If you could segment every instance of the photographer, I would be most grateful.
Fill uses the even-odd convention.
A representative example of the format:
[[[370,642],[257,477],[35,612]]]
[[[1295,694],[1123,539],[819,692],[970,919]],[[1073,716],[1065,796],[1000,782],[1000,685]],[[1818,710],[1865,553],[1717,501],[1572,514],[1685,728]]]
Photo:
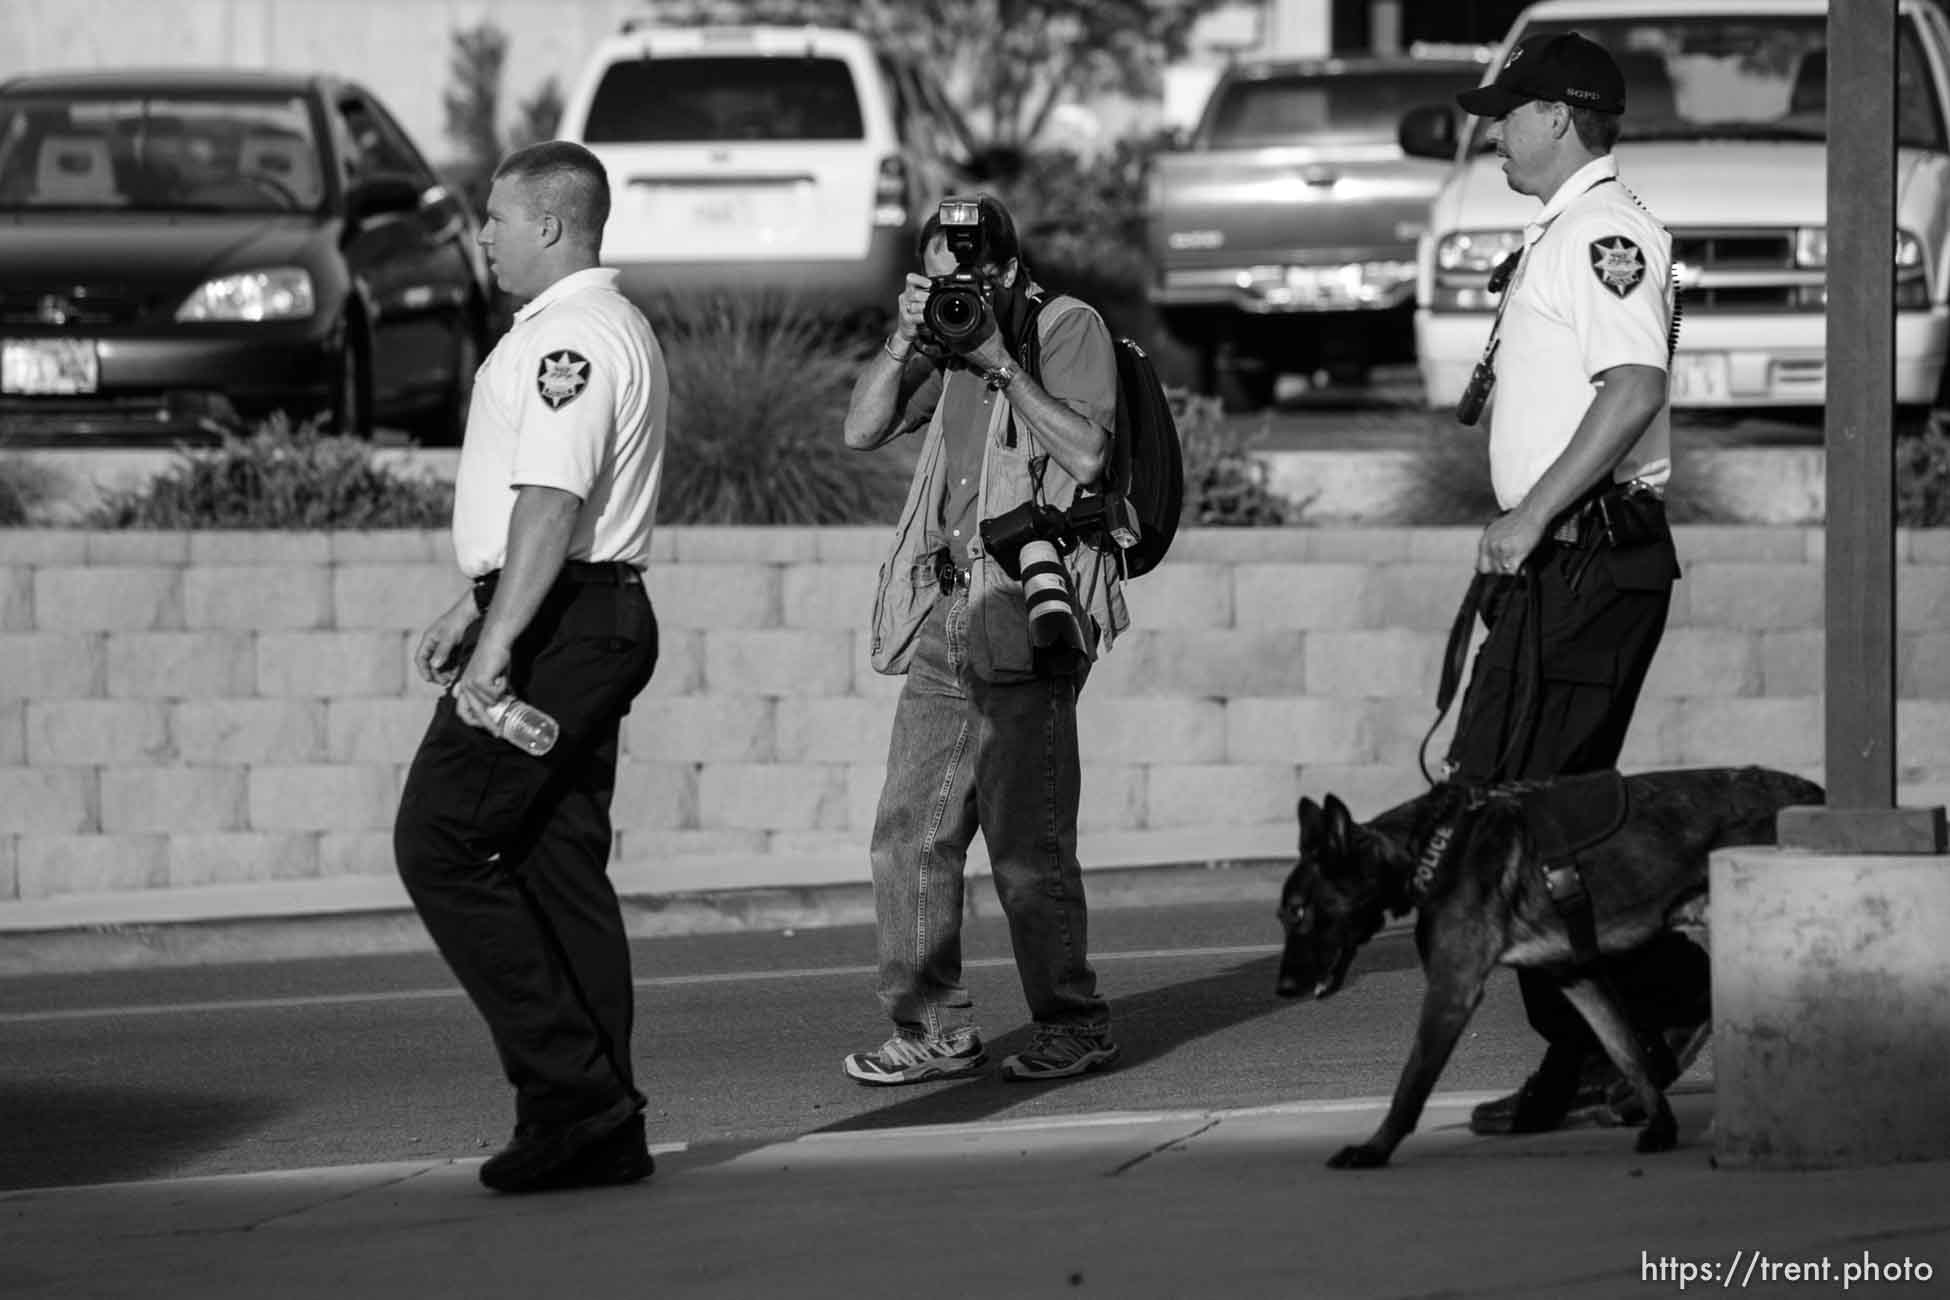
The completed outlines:
[[[947,200],[920,232],[919,253],[926,275],[910,274],[899,298],[897,326],[856,381],[843,432],[848,446],[865,452],[924,428],[923,446],[875,600],[872,663],[879,672],[904,675],[871,845],[879,950],[879,992],[896,1031],[878,1050],[847,1056],[846,1074],[866,1085],[904,1084],[971,1073],[987,1059],[962,977],[960,933],[966,849],[981,829],[1035,1029],[1032,1044],[1000,1065],[1005,1079],[1056,1079],[1098,1070],[1116,1060],[1108,1010],[1086,958],[1087,918],[1076,840],[1080,781],[1075,699],[1089,664],[1128,623],[1114,557],[1069,535],[1061,514],[1102,472],[1117,408],[1112,337],[1096,312],[1074,298],[1046,297],[1028,278],[1011,216],[996,199]],[[1034,317],[1040,380],[1021,372],[1026,323]]]

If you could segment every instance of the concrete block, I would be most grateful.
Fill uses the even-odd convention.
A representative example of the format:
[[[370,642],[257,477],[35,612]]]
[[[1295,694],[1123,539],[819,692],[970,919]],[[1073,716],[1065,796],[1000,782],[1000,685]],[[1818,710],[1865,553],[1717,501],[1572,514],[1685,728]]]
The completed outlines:
[[[1896,755],[1904,765],[1950,765],[1950,700],[1935,699],[1929,700],[1906,699],[1897,701]]]
[[[270,632],[257,638],[257,683],[259,695],[269,697],[389,696],[405,692],[408,633],[393,631],[319,632]]]
[[[1950,653],[1945,653],[1945,639],[1943,633],[1913,633],[1900,636],[1898,640],[1898,696],[1913,698],[1940,699],[1950,698]]]
[[[782,622],[788,628],[848,630],[870,626],[878,573],[875,565],[795,564],[782,569]]]
[[[1159,764],[1148,767],[1144,827],[1156,829],[1214,824],[1251,824],[1291,818],[1296,788],[1296,767],[1292,764]]]
[[[77,530],[61,528],[10,528],[6,535],[5,555],[10,564],[23,567],[59,565],[73,566],[86,564],[88,534]]]
[[[1793,1169],[1869,1166],[1902,1161],[1950,1158],[1950,1091],[1923,1082],[1950,1077],[1950,950],[1940,940],[1950,925],[1950,874],[1934,856],[1831,856],[1768,848],[1716,852],[1710,871],[1715,1077],[1714,1148],[1721,1166]]]
[[[314,878],[320,875],[319,835],[311,833],[285,833],[236,832],[170,835],[167,844],[167,883],[173,888]]]
[[[1816,698],[1744,698],[1740,699],[1699,699],[1669,721],[1667,752],[1674,765],[1739,765],[1758,762],[1783,768],[1817,761],[1822,757],[1823,733],[1821,701]]]
[[[1363,565],[1315,563],[1300,565],[1239,565],[1233,571],[1234,619],[1240,628],[1318,628],[1345,629],[1369,626],[1376,601],[1370,592],[1370,570]]]
[[[1446,567],[1465,576],[1473,570],[1482,527],[1478,525],[1393,529],[1406,535],[1408,540],[1407,559],[1411,562]],[[1462,595],[1459,590],[1456,599],[1459,604]]]
[[[117,698],[232,698],[248,696],[255,691],[256,653],[254,638],[246,632],[115,632],[106,636],[107,694]]]
[[[1322,754],[1310,761],[1318,763],[1377,763],[1398,765],[1417,772],[1418,751],[1437,718],[1433,687],[1420,696],[1376,697],[1365,701],[1365,729],[1359,734],[1366,739],[1368,752],[1364,758],[1358,751],[1346,755]],[[1459,707],[1453,704],[1427,744],[1428,762],[1433,773],[1442,762],[1454,733]],[[1321,697],[1306,697],[1317,702]]]
[[[871,762],[884,759],[888,748],[896,702],[886,698],[869,699],[850,697],[782,698],[777,701],[776,757],[782,762]]]
[[[881,761],[850,764],[846,770],[846,823],[849,828],[865,833],[870,833],[876,818],[880,795],[885,782],[886,768],[884,757]]]
[[[25,567],[0,567],[0,633],[14,632],[21,633],[31,631],[35,624],[33,608],[33,570]]]
[[[1152,630],[1175,629],[1224,629],[1235,624],[1233,571],[1225,565],[1177,562],[1176,555],[1150,574],[1123,586],[1132,626]]]
[[[1372,701],[1311,697],[1237,698],[1225,702],[1223,761],[1251,764],[1366,763],[1379,759],[1369,718]],[[1428,720],[1433,721],[1432,705]]]
[[[646,581],[660,627],[717,630],[731,628],[774,628],[780,624],[782,567],[774,564],[701,563],[651,568]]]
[[[1912,563],[1922,566],[1950,565],[1950,529],[1899,529],[1897,541],[1902,548],[1898,554]],[[1811,530],[1813,536],[1821,536],[1820,530]]]
[[[852,673],[851,694],[862,698],[896,700],[903,689],[906,679],[905,674],[883,674],[874,669],[871,657],[871,633],[863,628],[854,633],[851,655]],[[1101,672],[1105,658],[1101,658],[1092,672],[1091,682],[1098,680],[1097,674]],[[1125,642],[1121,638],[1107,656],[1122,653]]]
[[[18,898],[25,900],[165,887],[169,882],[166,835],[32,834],[18,836]]]
[[[167,724],[168,705],[160,701],[106,700],[28,701],[26,716],[26,760],[33,765],[140,763],[165,759],[171,755]]]
[[[1085,694],[1220,697],[1235,695],[1270,696],[1301,693],[1305,688],[1306,634],[1296,629],[1270,628],[1239,628],[1206,632],[1185,631],[1135,632],[1126,637],[1094,668]]]
[[[1364,765],[1324,764],[1302,765],[1290,797],[1280,820],[1294,827],[1294,843],[1297,848],[1297,801],[1303,795],[1322,801],[1329,792],[1338,795],[1358,821],[1366,821],[1426,791],[1428,787],[1413,762],[1404,765],[1389,763]]]
[[[1386,564],[1414,561],[1417,530],[1400,528],[1355,527],[1324,527],[1311,530],[1303,558],[1309,562],[1328,563]]]
[[[276,530],[197,530],[189,534],[189,562],[196,566],[275,566],[283,568],[323,568],[332,562],[332,533]]]
[[[1082,780],[1078,825],[1081,833],[1140,830],[1145,827],[1150,768],[1138,763],[1097,763],[1087,765]]]
[[[182,585],[187,571],[174,567],[146,566],[138,567],[47,567],[34,570],[32,597],[35,626],[42,631],[75,632],[171,630],[183,628]],[[10,623],[0,622],[0,627],[13,627]]]
[[[105,637],[98,634],[0,633],[0,663],[6,667],[0,673],[0,699],[47,699],[99,697],[105,689]]]
[[[751,565],[779,565],[802,561],[813,557],[816,552],[815,529],[798,527],[687,525],[661,530],[669,537],[674,548],[674,557],[680,566]]]
[[[790,868],[786,865],[817,859],[850,861],[857,864],[857,880],[862,883],[871,882],[871,864],[868,840],[864,833],[847,830],[766,831],[765,856],[780,865],[777,874],[783,879]]]
[[[787,696],[835,696],[845,694],[853,681],[853,634],[841,631],[776,630],[730,631],[711,630],[705,632],[703,688],[706,692]]]
[[[1086,688],[1078,703],[1078,728],[1081,748],[1087,755],[1123,764],[1170,763],[1215,763],[1227,760],[1227,705],[1216,699],[1107,695]]]
[[[1820,625],[1823,620],[1823,573],[1818,565],[1710,562],[1687,565],[1682,585],[1686,590],[1685,618],[1674,617],[1674,625],[1718,626],[1757,630],[1789,629]]]
[[[1656,653],[1643,690],[1645,695],[1733,697],[1760,693],[1763,677],[1760,661],[1761,637],[1741,629],[1696,626],[1668,628]]]
[[[1800,527],[1745,525],[1694,525],[1676,525],[1672,531],[1682,568],[1689,569],[1694,564],[1718,562],[1763,563],[1801,565],[1808,559],[1807,530]]]
[[[301,630],[329,627],[333,616],[331,569],[323,565],[206,565],[185,569],[183,579],[184,622],[190,629]]]
[[[83,833],[98,829],[98,775],[92,767],[38,765],[0,767],[0,836],[13,833],[53,834],[57,835]]]
[[[10,835],[0,835],[0,902],[16,900],[19,896],[17,837]]]
[[[1771,697],[1818,696],[1825,693],[1826,638],[1824,629],[1818,626],[1813,628],[1772,630],[1757,634],[1760,672],[1760,693]]]
[[[324,745],[324,756],[334,762],[410,764],[434,714],[436,705],[432,698],[404,697],[338,698],[322,702]]]
[[[1369,584],[1370,604],[1365,626],[1392,627],[1446,634],[1453,622],[1474,570],[1467,564],[1412,563],[1379,566],[1371,572]]]
[[[357,875],[366,876],[396,876],[397,868],[391,831],[326,831],[316,836],[317,874],[322,877]]]
[[[1904,631],[1933,631],[1941,633],[1950,629],[1950,566],[1903,565],[1897,568],[1897,626]]]
[[[418,634],[471,589],[452,563],[427,562],[416,564],[346,564],[330,570],[332,625],[340,629],[384,628],[411,632],[416,644]]]
[[[19,766],[26,763],[26,701],[0,699],[0,767]]]
[[[1310,558],[1321,530],[1298,526],[1258,528],[1241,528],[1189,525],[1177,533],[1166,565],[1184,562],[1224,564],[1249,563],[1296,563]]]
[[[1366,630],[1309,632],[1304,645],[1304,667],[1301,677],[1307,695],[1340,698],[1361,698],[1392,695],[1433,697],[1446,640],[1443,634],[1394,628]]]
[[[716,763],[704,765],[699,780],[698,803],[699,825],[705,829],[816,830],[847,830],[847,770],[843,764],[730,764]]]
[[[814,557],[820,564],[839,565],[865,565],[876,569],[889,553],[893,543],[892,530],[885,525],[865,526],[836,526],[817,529],[814,538]]]
[[[612,824],[619,830],[677,830],[697,827],[699,771],[697,764],[672,762],[647,762],[632,759],[619,764],[611,811]]]
[[[753,830],[649,828],[621,830],[612,861],[649,864],[698,856],[729,856],[761,860],[768,851],[768,834],[762,830]]]
[[[774,709],[786,702],[755,695],[714,695],[639,699],[624,722],[624,751],[632,760],[693,763],[709,761],[766,762],[775,756]]]
[[[263,764],[249,768],[247,786],[248,829],[270,832],[369,830],[390,829],[396,816],[402,779],[400,769],[390,764]]]
[[[239,766],[171,766],[105,767],[100,774],[101,827],[105,833],[160,832],[180,833],[233,831],[245,828],[246,768]]]
[[[328,534],[330,562],[342,565],[417,565],[423,563],[441,563],[447,565],[457,582],[463,581],[456,564],[451,532],[447,530],[398,530],[341,530]]]
[[[82,533],[87,564],[97,566],[159,565],[181,566],[189,562],[191,534],[184,530],[128,530],[96,531]]]
[[[185,699],[170,706],[169,722],[175,755],[187,764],[309,763],[325,758],[325,702],[301,699]],[[352,755],[330,755],[335,758],[348,758]]]
[[[704,666],[704,631],[659,627],[659,653],[653,677],[640,698],[678,696],[694,694],[702,689]]]

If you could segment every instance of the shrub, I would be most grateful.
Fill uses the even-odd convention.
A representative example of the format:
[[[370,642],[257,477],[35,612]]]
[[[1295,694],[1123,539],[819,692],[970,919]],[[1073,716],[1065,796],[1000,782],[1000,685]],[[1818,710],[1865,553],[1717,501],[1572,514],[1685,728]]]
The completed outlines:
[[[913,469],[914,438],[868,454],[848,449],[842,439],[842,424],[854,382],[881,335],[863,344],[842,335],[841,327],[782,295],[721,295],[646,301],[669,367],[672,394],[658,519],[671,524],[815,525],[895,522]]]
[[[63,476],[52,468],[23,456],[0,456],[0,527],[19,527],[35,522],[41,510],[61,493]]]
[[[375,462],[371,443],[354,437],[320,434],[314,422],[295,429],[279,414],[246,437],[230,436],[213,449],[183,449],[176,464],[137,489],[108,495],[83,521],[87,527],[119,529],[246,529],[295,530],[448,527],[452,517],[452,486],[427,474],[403,475]]]
[[[1940,429],[1933,425],[1918,437],[1898,439],[1895,452],[1896,523],[1900,526],[1915,528],[1950,527],[1950,441]]]
[[[1270,467],[1250,454],[1260,435],[1242,431],[1235,422],[1226,421],[1219,400],[1174,389],[1168,391],[1179,430],[1185,468],[1185,497],[1181,525],[1244,527],[1299,523],[1307,502],[1295,502],[1269,489]]]

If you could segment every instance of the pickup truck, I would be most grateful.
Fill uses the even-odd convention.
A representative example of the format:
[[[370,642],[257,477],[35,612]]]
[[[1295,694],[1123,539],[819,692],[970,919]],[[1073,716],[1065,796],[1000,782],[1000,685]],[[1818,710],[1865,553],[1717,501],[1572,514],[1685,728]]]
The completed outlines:
[[[1452,97],[1478,82],[1484,65],[1472,59],[1371,56],[1304,61],[1237,62],[1218,79],[1194,128],[1182,145],[1154,157],[1145,202],[1148,253],[1156,274],[1148,294],[1169,332],[1198,356],[1202,392],[1217,392],[1231,410],[1254,409],[1271,401],[1280,374],[1328,372],[1343,382],[1360,380],[1373,362],[1409,360],[1413,354],[1414,251],[1431,199],[1447,171],[1446,162],[1404,156],[1395,130],[1404,104]]]
[[[1572,29],[1606,46],[1619,62],[1628,89],[1618,156],[1621,178],[1671,231],[1684,317],[1669,387],[1675,408],[1788,411],[1825,402],[1827,2],[1816,0],[1542,0],[1519,13],[1485,81],[1513,46]],[[1899,0],[1897,43],[1897,227],[1894,279],[1898,428],[1919,429],[1940,401],[1950,326],[1950,147],[1945,125],[1950,96],[1950,24],[1928,0]],[[1427,401],[1438,408],[1457,401],[1486,340],[1494,304],[1485,288],[1488,271],[1538,209],[1538,200],[1509,191],[1480,120],[1469,119],[1458,133],[1449,109],[1433,102],[1404,116],[1400,135],[1406,153],[1454,160],[1418,247],[1417,355]]]

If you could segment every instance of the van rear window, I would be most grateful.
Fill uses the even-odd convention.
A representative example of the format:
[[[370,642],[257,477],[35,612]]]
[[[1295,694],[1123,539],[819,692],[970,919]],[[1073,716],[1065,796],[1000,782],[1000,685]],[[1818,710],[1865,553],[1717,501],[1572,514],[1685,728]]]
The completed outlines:
[[[865,137],[862,115],[849,65],[839,58],[712,56],[655,58],[615,63],[606,71],[593,99],[582,137],[587,143],[857,140]]]

